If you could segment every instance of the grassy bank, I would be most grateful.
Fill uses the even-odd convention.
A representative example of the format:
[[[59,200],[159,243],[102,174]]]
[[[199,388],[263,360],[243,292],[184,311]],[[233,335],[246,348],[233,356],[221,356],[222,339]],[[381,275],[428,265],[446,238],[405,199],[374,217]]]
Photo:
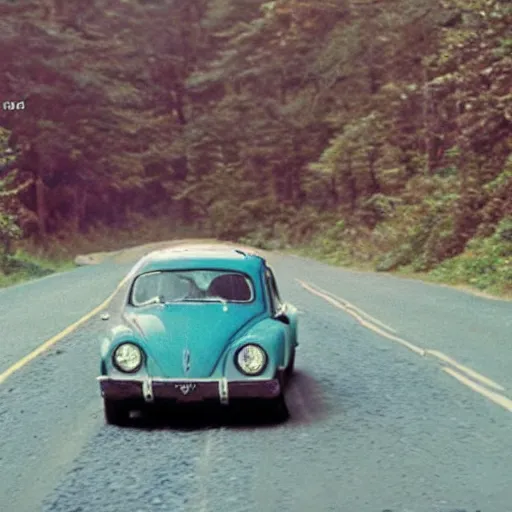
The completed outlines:
[[[293,219],[293,225],[285,229],[271,229],[261,230],[240,240],[245,244],[269,250],[275,249],[319,260],[334,265],[364,271],[380,271],[433,283],[444,284],[470,290],[475,293],[508,299],[512,298],[512,219],[506,216],[495,227],[470,239],[465,245],[463,252],[452,257],[447,256],[450,239],[445,235],[450,232],[422,222],[422,216],[415,220],[408,211],[390,220],[379,223],[372,229],[348,223],[331,216],[318,216],[313,223],[300,218]],[[445,218],[441,217],[439,224],[444,228]],[[300,240],[296,234],[301,232],[306,234]]]
[[[58,272],[66,271],[75,267],[71,260],[61,259],[54,259],[40,255],[36,255],[19,248],[8,260],[0,272],[0,288],[6,287],[46,276]]]
[[[510,260],[508,266],[492,272],[486,271],[475,272],[474,268],[482,266],[487,260],[486,258],[476,258],[466,254],[448,261],[429,272],[414,271],[409,265],[386,273],[410,279],[417,279],[429,283],[452,286],[475,294],[499,299],[512,300],[512,283],[511,278],[512,274]],[[333,265],[360,271],[375,272],[375,264],[347,259],[340,260],[331,254],[324,254],[315,247],[304,246],[296,249],[287,248],[284,252],[314,259]]]
[[[331,264],[356,270],[373,271],[380,269],[403,277],[419,279],[428,282],[454,286],[495,297],[512,299],[512,229],[509,220],[502,223],[491,236],[472,239],[462,254],[445,260],[427,270],[422,268],[421,255],[409,254],[408,258],[400,259],[402,253],[390,247],[382,228],[376,232],[347,229],[342,221],[329,226],[321,225],[316,233],[307,242],[289,241],[285,236],[273,237],[256,235],[244,238],[239,242],[269,250],[277,249],[315,259]],[[149,220],[134,217],[125,228],[110,228],[99,226],[84,234],[60,234],[47,238],[46,248],[28,240],[20,242],[6,272],[0,272],[0,288],[54,273],[69,270],[75,267],[74,260],[77,255],[101,252],[108,252],[164,240],[208,237],[204,230],[171,224],[167,219]],[[388,266],[391,257],[394,263],[393,268],[383,268],[383,261]],[[390,233],[387,238],[394,239]]]
[[[35,242],[26,240],[19,244],[26,252],[36,257],[53,261],[73,261],[77,255],[101,252],[109,252],[158,241],[169,240],[176,238],[189,238],[206,236],[199,229],[170,222],[168,218],[154,219],[145,219],[141,216],[133,215],[125,225],[121,226],[109,227],[102,225],[95,226],[84,233],[77,233],[63,232],[47,237],[45,248]]]
[[[448,258],[428,270],[424,270],[418,260],[412,257],[384,271],[403,277],[418,279],[428,282],[453,286],[482,295],[512,300],[512,242],[508,239],[510,226],[504,224],[491,237],[475,238],[468,243],[464,252],[452,258]],[[370,236],[359,235],[357,242],[352,243],[347,241],[326,239],[319,236],[312,242],[296,248],[286,248],[289,252],[316,259],[331,264],[364,271],[382,271],[382,262],[389,257],[389,253],[378,252]]]
[[[169,222],[168,219],[145,219],[134,216],[126,226],[113,228],[102,226],[97,226],[86,233],[80,233],[74,234],[63,232],[47,237],[44,247],[33,240],[23,240],[17,243],[15,252],[9,259],[3,270],[0,270],[0,287],[6,287],[55,273],[75,269],[74,261],[77,255],[104,252],[109,252],[146,244],[151,242],[185,238],[198,238],[204,235],[199,229],[177,225]]]

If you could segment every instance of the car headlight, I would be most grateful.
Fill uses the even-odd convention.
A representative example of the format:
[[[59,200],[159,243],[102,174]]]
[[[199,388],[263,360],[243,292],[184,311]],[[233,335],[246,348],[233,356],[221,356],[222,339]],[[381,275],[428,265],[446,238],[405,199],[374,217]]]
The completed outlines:
[[[236,363],[239,369],[244,373],[248,375],[259,375],[265,368],[268,360],[267,355],[261,347],[253,344],[247,344],[237,351],[235,358]]]
[[[132,373],[136,371],[141,367],[143,358],[141,349],[136,345],[132,343],[123,343],[116,348],[113,354],[113,362],[116,368],[127,373]]]

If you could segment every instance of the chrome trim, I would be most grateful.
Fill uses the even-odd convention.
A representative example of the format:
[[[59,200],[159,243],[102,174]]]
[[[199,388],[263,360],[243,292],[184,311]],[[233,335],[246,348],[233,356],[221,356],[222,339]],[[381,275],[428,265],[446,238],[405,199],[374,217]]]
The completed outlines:
[[[183,361],[182,359],[184,373],[187,374],[190,370],[190,352],[187,347],[186,349],[183,350]]]
[[[221,380],[228,382],[228,378],[159,378],[155,378],[149,379],[153,382],[183,383],[192,382],[190,383],[199,382],[213,382],[220,383]],[[108,376],[98,376],[97,379],[99,382],[106,381],[124,381],[122,382],[130,381],[139,382],[141,383],[148,379],[143,377],[135,378],[130,378],[129,373],[125,376],[129,378],[120,378]],[[250,377],[250,381],[265,381],[272,380],[267,377]],[[246,382],[247,378],[243,379],[234,379],[230,382]]]
[[[152,380],[151,378],[147,378],[142,381],[142,389],[143,397],[146,402],[150,403],[154,401],[154,398],[152,386]]]
[[[228,405],[229,403],[228,382],[226,378],[221,378],[219,381],[219,395],[220,403],[223,405]]]
[[[197,382],[218,382],[219,378],[158,378],[152,378],[152,381],[165,382],[174,383]],[[119,378],[116,376],[98,376],[97,379],[99,381],[110,381],[108,380],[117,381],[128,381],[143,382],[145,377],[131,378],[128,373],[126,376],[128,378],[122,378],[124,375]],[[260,380],[265,380],[264,378]]]

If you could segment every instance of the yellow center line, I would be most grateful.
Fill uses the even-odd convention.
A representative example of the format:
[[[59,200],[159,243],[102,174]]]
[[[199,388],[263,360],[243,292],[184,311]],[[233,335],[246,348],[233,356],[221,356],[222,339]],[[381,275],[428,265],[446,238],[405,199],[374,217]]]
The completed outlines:
[[[322,292],[315,289],[303,281],[297,279],[301,286],[313,294],[322,298],[336,307],[341,309],[355,318],[363,326],[382,336],[398,343],[419,355],[424,356],[427,352],[422,348],[417,346],[397,336],[390,334],[362,318],[361,316],[351,309],[347,307],[339,301]]]
[[[54,336],[46,341],[38,347],[11,366],[6,370],[0,374],[0,384],[2,384],[13,374],[25,366],[62,339],[71,333],[101,311],[103,308],[107,307],[113,298],[128,280],[131,274],[128,274],[118,285],[112,294],[102,303],[77,321],[70,325]]]
[[[478,384],[461,374],[452,369],[447,367],[443,367],[443,371],[449,374],[463,384],[497,404],[501,406],[510,412],[512,412],[512,400],[498,393],[489,390]]]
[[[363,319],[363,318],[341,302],[333,298],[334,295],[328,292],[320,291],[318,287],[314,288],[303,281],[296,279],[303,287],[311,293],[320,297],[336,307],[341,309],[355,318],[363,326],[391,340],[395,341],[422,356],[430,355],[443,362],[450,365],[474,379],[491,388],[501,391],[505,391],[504,387],[472,369],[458,362],[452,358],[441,352],[436,350],[425,350],[403,339],[388,333]],[[512,400],[503,395],[487,389],[476,382],[450,368],[443,366],[442,369],[470,388],[512,412]]]
[[[472,369],[459,363],[455,360],[441,352],[434,350],[427,350],[427,354],[435,357],[447,363],[477,380],[490,387],[500,391],[505,391],[504,387],[479,373]]]
[[[365,317],[369,320],[395,334],[396,334],[396,330],[382,322],[343,298],[336,295],[314,284],[315,289],[337,300],[347,308],[353,310],[360,315]],[[301,285],[305,284],[302,280],[296,279]]]

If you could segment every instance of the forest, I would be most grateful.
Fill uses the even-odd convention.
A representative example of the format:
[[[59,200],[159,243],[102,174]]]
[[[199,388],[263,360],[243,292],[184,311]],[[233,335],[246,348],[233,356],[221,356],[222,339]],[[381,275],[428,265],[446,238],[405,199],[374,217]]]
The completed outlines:
[[[500,295],[512,293],[512,2],[491,0],[171,0],[0,0],[0,264],[3,274],[15,273],[29,252],[50,258],[63,254],[71,257],[84,240],[138,241],[155,235],[155,226],[169,238],[184,231],[269,249],[290,250],[340,265],[425,276],[448,283],[465,284]]]

